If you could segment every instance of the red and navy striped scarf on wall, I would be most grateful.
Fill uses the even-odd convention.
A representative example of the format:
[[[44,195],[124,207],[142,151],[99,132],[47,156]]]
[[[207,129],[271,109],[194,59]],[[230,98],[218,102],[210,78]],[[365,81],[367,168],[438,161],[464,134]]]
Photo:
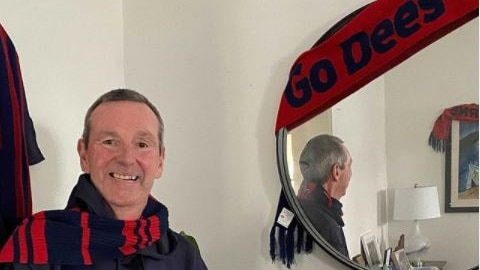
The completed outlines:
[[[0,263],[45,264],[72,265],[91,265],[104,260],[117,259],[134,253],[139,250],[151,245],[162,237],[168,231],[168,212],[167,208],[150,196],[144,215],[149,215],[136,220],[126,221],[103,217],[86,212],[74,210],[54,210],[40,212],[25,220],[22,225],[17,228],[5,245],[0,254]]]
[[[13,230],[23,219],[32,214],[31,190],[30,183],[29,166],[37,163],[43,160],[44,158],[37,145],[33,124],[28,111],[18,56],[16,50],[12,41],[2,26],[0,24],[0,168],[0,221],[3,221],[0,227],[0,247],[6,236],[10,234]]]
[[[435,151],[440,152],[445,152],[447,144],[450,138],[451,128],[452,122],[453,120],[469,122],[479,122],[479,105],[474,103],[471,104],[464,104],[458,105],[445,109],[435,122],[433,129],[429,137],[429,144]]]

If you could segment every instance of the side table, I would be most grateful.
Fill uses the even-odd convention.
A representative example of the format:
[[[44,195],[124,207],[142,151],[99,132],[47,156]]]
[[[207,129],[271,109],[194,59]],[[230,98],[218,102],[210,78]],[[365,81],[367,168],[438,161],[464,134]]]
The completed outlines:
[[[445,266],[447,262],[445,261],[423,261],[423,266],[427,266],[426,267],[430,266],[434,266],[441,270],[442,270],[444,266]]]

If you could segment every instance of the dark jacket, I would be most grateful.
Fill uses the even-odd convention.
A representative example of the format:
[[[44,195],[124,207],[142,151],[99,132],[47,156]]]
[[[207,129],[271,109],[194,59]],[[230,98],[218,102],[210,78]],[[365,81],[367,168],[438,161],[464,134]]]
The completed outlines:
[[[6,224],[4,222],[2,214],[0,212],[0,248],[1,248],[8,238],[9,234],[10,234],[9,230],[7,230]]]
[[[342,205],[338,200],[328,197],[322,188],[317,188],[314,195],[307,199],[298,199],[302,207],[309,219],[316,229],[331,246],[348,258],[349,256],[343,229],[344,223],[342,217]]]
[[[140,270],[206,270],[207,268],[200,255],[199,251],[190,244],[186,239],[170,229],[169,228],[166,235],[149,247],[140,250],[133,254],[117,260],[116,259],[106,260],[91,266],[46,265],[34,265],[18,264],[18,263],[6,265],[3,270],[75,270],[79,269],[112,270],[127,270],[131,269]],[[79,208],[84,211],[106,217],[113,217],[107,205],[91,183],[89,179],[80,179],[78,183],[73,190],[67,205],[67,209],[74,208]]]

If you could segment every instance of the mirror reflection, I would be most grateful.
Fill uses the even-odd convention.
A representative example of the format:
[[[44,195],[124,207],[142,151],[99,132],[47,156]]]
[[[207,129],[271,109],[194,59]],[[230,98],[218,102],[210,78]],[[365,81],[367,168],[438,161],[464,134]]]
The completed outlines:
[[[316,224],[319,217],[312,202],[312,198],[330,199],[325,194],[325,188],[318,189],[318,185],[306,179],[305,174],[311,164],[302,159],[302,152],[310,139],[320,134],[331,134],[340,138],[354,161],[351,166],[352,176],[345,194],[335,199],[343,206],[341,220],[345,224],[344,231],[346,250],[330,239],[332,235],[323,237],[341,253],[351,258],[360,253],[360,236],[370,230],[379,240],[381,250],[395,246],[400,236],[410,230],[411,222],[393,220],[393,189],[398,188],[412,187],[416,184],[423,185],[434,185],[438,187],[440,206],[444,204],[445,180],[445,154],[436,152],[428,144],[428,138],[436,118],[445,108],[465,103],[478,103],[478,19],[475,19],[424,49],[409,59],[328,110],[289,132],[287,136],[287,160],[292,187],[311,222],[317,227],[321,235],[325,223]],[[448,214],[441,208],[441,218],[421,221],[423,230],[430,238],[431,246],[425,256],[425,260],[446,262],[444,269],[466,269],[478,264],[478,243],[470,239],[478,239],[478,213]],[[335,162],[329,166],[330,175],[334,175],[336,168]],[[338,175],[342,175],[341,166],[338,166]]]
[[[352,174],[352,159],[349,151],[340,138],[327,134],[322,134],[313,137],[307,142],[300,155],[299,162],[302,179],[297,195],[301,206],[317,231],[322,235],[325,240],[344,256],[349,257],[348,251],[343,230],[344,225],[342,207],[340,200],[346,193]]]

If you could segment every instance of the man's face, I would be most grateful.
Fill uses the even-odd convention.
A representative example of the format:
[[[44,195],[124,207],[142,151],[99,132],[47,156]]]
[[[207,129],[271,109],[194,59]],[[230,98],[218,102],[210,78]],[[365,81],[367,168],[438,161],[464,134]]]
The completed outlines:
[[[155,115],[147,105],[140,102],[120,101],[102,103],[92,112],[90,124],[90,136],[88,148],[82,138],[79,142],[78,149],[81,162],[81,167],[84,172],[90,174],[93,183],[97,189],[107,202],[114,210],[120,208],[127,209],[132,208],[141,209],[145,206],[155,179],[160,177],[163,171],[164,151],[160,149],[158,136],[159,124]]]

